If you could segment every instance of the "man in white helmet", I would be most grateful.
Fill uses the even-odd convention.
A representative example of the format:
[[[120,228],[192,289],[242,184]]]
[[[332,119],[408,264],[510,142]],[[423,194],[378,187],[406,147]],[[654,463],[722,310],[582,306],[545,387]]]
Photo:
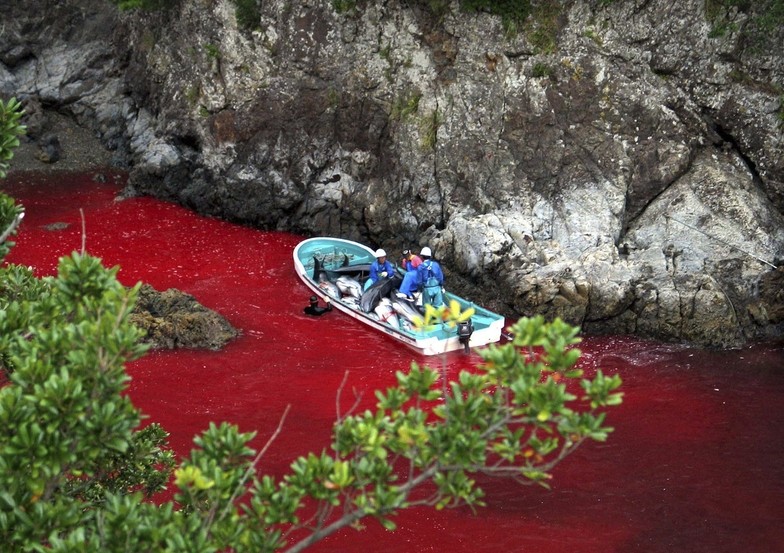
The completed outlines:
[[[430,247],[424,247],[419,255],[423,260],[422,264],[417,268],[418,280],[419,284],[423,287],[423,304],[432,304],[435,308],[443,304],[443,297],[442,290],[444,279],[443,273],[439,263],[432,259],[432,253]]]
[[[371,286],[382,279],[391,278],[394,274],[394,266],[387,260],[385,250],[379,248],[375,253],[376,260],[371,264],[368,279],[365,283],[364,288],[366,290]]]

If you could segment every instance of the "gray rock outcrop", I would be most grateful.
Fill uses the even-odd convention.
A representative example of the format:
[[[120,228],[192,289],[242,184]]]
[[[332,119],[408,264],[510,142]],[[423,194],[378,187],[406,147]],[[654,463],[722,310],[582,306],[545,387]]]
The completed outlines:
[[[737,346],[748,340],[783,336],[780,265],[784,257],[784,26],[763,27],[761,13],[771,2],[706,14],[703,0],[539,1],[525,27],[509,35],[497,16],[461,13],[456,2],[438,17],[424,8],[426,3],[370,0],[339,14],[330,0],[262,2],[250,28],[238,24],[234,2],[182,0],[159,12],[118,13],[106,1],[61,2],[45,11],[11,6],[12,19],[0,41],[0,94],[28,98],[68,113],[96,133],[130,170],[135,192],[173,200],[203,213],[263,228],[340,236],[390,248],[429,245],[449,270],[448,282],[510,316],[540,313],[579,324],[591,332],[629,333],[720,347]]]
[[[169,349],[182,348],[219,350],[229,342],[239,336],[239,332],[220,314],[203,306],[192,296],[176,289],[169,289],[162,292],[156,290],[146,283],[140,289],[136,304],[130,316],[130,322],[146,332],[142,342],[148,344],[155,349]]]

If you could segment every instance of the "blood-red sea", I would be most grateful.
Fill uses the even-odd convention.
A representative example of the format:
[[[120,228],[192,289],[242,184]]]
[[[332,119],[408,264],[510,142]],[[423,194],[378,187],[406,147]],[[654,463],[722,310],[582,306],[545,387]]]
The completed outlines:
[[[759,344],[732,351],[711,351],[626,337],[584,337],[582,368],[623,376],[624,405],[611,410],[607,422],[616,429],[606,443],[589,443],[555,469],[551,490],[480,478],[488,505],[474,512],[466,508],[438,511],[423,507],[403,512],[395,519],[399,528],[392,533],[370,519],[362,530],[346,529],[312,547],[312,551],[593,553],[760,552],[784,551],[784,347],[780,344]],[[336,395],[347,372],[340,396],[344,410],[360,394],[362,407],[374,405],[373,391],[393,384],[395,371],[407,369],[412,361],[439,367],[439,358],[426,358],[336,311],[317,319],[302,313],[310,294],[294,273],[291,250],[303,237],[282,232],[265,232],[194,214],[180,206],[146,197],[115,200],[127,180],[124,174],[106,170],[107,182],[94,182],[93,173],[49,175],[13,171],[0,187],[25,205],[26,217],[8,262],[32,266],[38,276],[54,274],[59,258],[83,247],[107,266],[120,265],[119,279],[128,286],[143,281],[160,290],[177,287],[226,317],[243,335],[220,351],[155,351],[129,365],[129,395],[145,415],[170,431],[172,448],[181,456],[191,450],[193,437],[213,422],[229,422],[258,433],[251,445],[260,449],[274,432],[287,406],[291,407],[280,434],[262,460],[261,471],[280,476],[296,456],[328,447],[330,428],[336,417]],[[476,364],[480,357],[456,352],[445,357],[449,375]]]

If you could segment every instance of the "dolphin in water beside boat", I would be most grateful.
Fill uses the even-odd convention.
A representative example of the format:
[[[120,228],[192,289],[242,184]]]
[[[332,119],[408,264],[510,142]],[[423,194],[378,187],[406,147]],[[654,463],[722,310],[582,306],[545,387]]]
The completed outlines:
[[[362,287],[358,281],[348,276],[343,275],[337,278],[335,282],[341,293],[359,299],[361,296],[363,291]]]

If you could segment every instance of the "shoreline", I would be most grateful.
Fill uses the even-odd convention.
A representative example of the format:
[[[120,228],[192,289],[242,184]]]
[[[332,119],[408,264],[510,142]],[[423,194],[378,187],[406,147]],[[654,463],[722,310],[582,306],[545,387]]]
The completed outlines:
[[[19,137],[20,145],[14,151],[13,157],[10,161],[9,176],[18,172],[41,172],[45,173],[84,172],[108,168],[119,169],[113,161],[114,153],[107,149],[94,132],[77,124],[72,118],[55,112],[46,112],[40,125],[35,125],[29,120],[32,116],[26,115],[21,122],[28,126],[28,133]],[[57,138],[59,158],[56,162],[45,161],[40,143],[42,139],[53,136]]]

